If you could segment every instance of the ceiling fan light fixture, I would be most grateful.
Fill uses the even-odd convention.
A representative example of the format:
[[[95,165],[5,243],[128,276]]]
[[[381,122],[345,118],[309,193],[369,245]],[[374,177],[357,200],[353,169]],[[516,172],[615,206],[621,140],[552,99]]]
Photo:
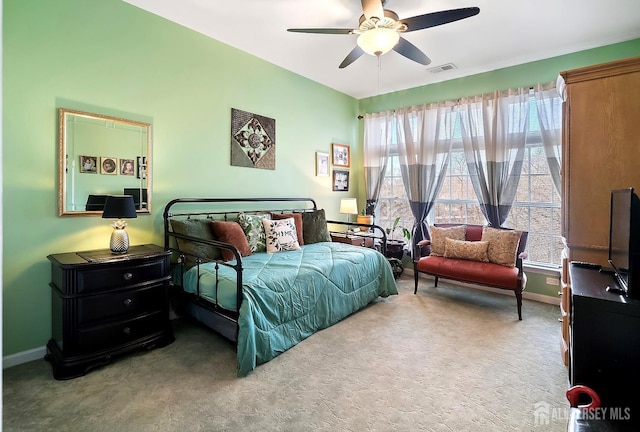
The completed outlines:
[[[383,55],[392,49],[398,43],[400,36],[398,32],[394,29],[380,27],[376,27],[361,33],[357,39],[357,44],[362,50],[368,54],[375,56]]]

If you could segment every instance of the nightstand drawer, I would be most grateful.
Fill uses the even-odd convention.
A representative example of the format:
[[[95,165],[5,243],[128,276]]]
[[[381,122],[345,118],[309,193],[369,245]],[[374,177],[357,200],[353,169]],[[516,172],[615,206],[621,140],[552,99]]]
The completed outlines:
[[[106,267],[95,269],[79,271],[77,277],[77,294],[107,290],[111,288],[121,288],[143,282],[155,280],[159,280],[166,277],[167,271],[166,259],[161,259],[153,262],[149,262],[142,264],[129,262],[118,265],[111,265]]]
[[[110,348],[140,339],[162,330],[166,319],[163,311],[141,316],[128,320],[118,322],[114,322],[99,326],[87,327],[79,327],[77,335],[77,348],[82,351],[89,350]]]
[[[108,318],[117,318],[118,316],[137,315],[147,312],[151,312],[158,311],[163,309],[166,301],[166,296],[165,289],[163,284],[156,284],[151,286],[134,290],[124,291],[84,297],[78,300],[78,323],[83,324],[93,321],[99,321]]]

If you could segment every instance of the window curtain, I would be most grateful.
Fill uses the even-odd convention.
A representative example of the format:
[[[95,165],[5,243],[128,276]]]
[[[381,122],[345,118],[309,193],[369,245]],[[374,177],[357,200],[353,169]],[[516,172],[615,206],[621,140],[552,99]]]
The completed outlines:
[[[529,88],[522,88],[461,99],[459,105],[462,140],[472,185],[479,202],[481,210],[491,226],[501,226],[505,222],[514,201],[520,176],[524,156],[526,135],[529,119]]]
[[[414,219],[412,234],[413,245],[424,239],[429,239],[428,224],[426,219],[434,204],[443,183],[449,161],[454,126],[453,105],[447,101],[437,104],[426,105],[421,107],[398,110],[395,115],[400,170],[406,192]]]
[[[562,118],[562,101],[556,88],[556,82],[545,84],[539,84],[534,87],[534,95],[539,122],[542,141],[545,154],[554,186],[559,195],[562,196],[561,191],[561,179],[560,175],[561,157],[561,138],[562,130],[561,126]]]
[[[392,113],[388,113],[366,114],[364,120],[364,174],[367,200],[365,210],[366,214],[373,215],[376,208],[388,163],[390,142],[391,120]]]

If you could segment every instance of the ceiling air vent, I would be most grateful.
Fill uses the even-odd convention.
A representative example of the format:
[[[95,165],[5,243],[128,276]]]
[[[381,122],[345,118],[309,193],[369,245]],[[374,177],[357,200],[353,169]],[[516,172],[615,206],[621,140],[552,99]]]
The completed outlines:
[[[456,69],[456,66],[452,63],[447,63],[449,64],[444,64],[439,66],[428,69],[428,71],[435,74],[438,73],[451,70]]]

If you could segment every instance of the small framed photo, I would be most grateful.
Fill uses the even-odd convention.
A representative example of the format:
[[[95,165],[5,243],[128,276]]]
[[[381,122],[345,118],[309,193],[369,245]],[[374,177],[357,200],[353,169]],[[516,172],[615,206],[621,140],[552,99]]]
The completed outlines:
[[[332,146],[332,161],[334,166],[339,167],[350,167],[350,146],[341,144],[337,144],[333,143]]]
[[[333,170],[333,191],[349,191],[349,170]]]
[[[134,159],[119,159],[120,167],[120,175],[134,176],[135,174],[135,163]]]
[[[146,179],[147,175],[147,160],[146,156],[138,156],[137,159],[137,178],[140,179]]]
[[[80,163],[80,173],[88,173],[97,174],[97,156],[93,156],[79,155]]]
[[[329,176],[329,154],[321,152],[316,152],[316,176]]]
[[[118,170],[117,159],[112,157],[100,157],[100,173],[110,175],[116,175]]]

